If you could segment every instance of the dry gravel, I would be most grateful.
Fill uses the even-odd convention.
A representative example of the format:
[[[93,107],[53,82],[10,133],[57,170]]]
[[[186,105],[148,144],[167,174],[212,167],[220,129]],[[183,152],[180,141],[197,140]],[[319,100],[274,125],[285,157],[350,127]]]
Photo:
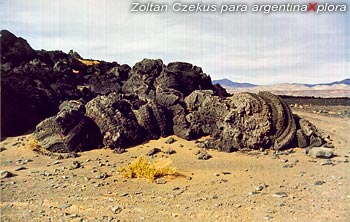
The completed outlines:
[[[297,108],[295,112],[311,121],[333,140],[337,156],[330,160],[312,159],[305,155],[305,150],[296,148],[291,152],[286,152],[276,155],[271,151],[267,153],[254,152],[248,153],[225,153],[208,150],[212,158],[205,160],[198,159],[196,155],[199,149],[195,145],[194,141],[187,141],[174,137],[176,141],[170,144],[164,143],[170,138],[165,138],[128,149],[125,153],[117,154],[107,149],[94,150],[81,153],[79,157],[58,160],[56,157],[40,155],[28,148],[27,136],[8,138],[0,143],[0,151],[2,176],[1,183],[1,221],[179,221],[336,221],[350,221],[350,167],[349,163],[350,149],[350,139],[349,134],[350,118],[320,115]],[[125,166],[139,156],[146,155],[152,148],[159,148],[162,152],[157,153],[153,158],[165,157],[171,159],[181,175],[175,178],[163,178],[162,184],[152,183],[144,179],[126,179],[117,174],[117,167]],[[3,176],[6,171],[13,175]],[[176,152],[167,153],[169,148]]]

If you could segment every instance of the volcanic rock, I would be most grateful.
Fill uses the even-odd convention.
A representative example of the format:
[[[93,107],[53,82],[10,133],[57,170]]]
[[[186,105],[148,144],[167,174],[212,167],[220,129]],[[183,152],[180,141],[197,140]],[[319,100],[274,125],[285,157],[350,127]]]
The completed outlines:
[[[132,111],[133,110],[133,106],[132,102],[128,100],[128,98],[123,96],[116,93],[112,93],[107,96],[99,96],[92,100],[86,104],[86,115],[92,119],[98,126],[103,137],[103,142],[104,146],[111,148],[124,148],[139,144],[145,140],[145,133],[143,128],[138,124],[137,119],[135,115]]]
[[[93,121],[84,115],[85,111],[85,107],[80,101],[66,101],[60,105],[60,110],[57,115],[46,119],[37,125],[36,129],[33,135],[37,139],[40,146],[52,152],[75,152],[87,150],[98,147],[101,143],[100,132],[98,128]]]
[[[22,134],[29,130],[46,117],[53,115],[57,112],[58,102],[57,96],[47,81],[50,70],[46,65],[38,60],[19,66],[8,71],[1,70],[1,123],[2,136],[14,136]],[[1,68],[3,68],[3,64],[1,64]]]
[[[1,170],[0,173],[0,179],[2,179],[14,176],[11,172],[3,170]]]
[[[17,65],[22,62],[24,61],[28,61],[32,59],[36,56],[35,52],[27,42],[25,39],[17,37],[13,34],[10,32],[6,30],[1,30],[0,33],[0,37],[1,59],[1,63],[4,64],[9,62],[15,65]]]
[[[328,159],[333,157],[334,156],[334,152],[333,149],[329,148],[321,147],[314,147],[312,148],[308,151],[308,155],[313,158],[324,158]]]
[[[1,31],[1,87],[2,91],[1,124],[2,136],[20,135],[31,129],[38,123],[34,134],[42,147],[55,152],[65,152],[80,151],[101,146],[113,148],[126,148],[151,139],[156,139],[174,134],[184,139],[191,140],[210,135],[210,139],[201,145],[227,152],[246,149],[272,149],[279,150],[293,146],[308,147],[320,146],[326,142],[315,126],[308,121],[292,114],[291,110],[281,98],[268,92],[260,92],[259,94],[245,93],[230,95],[219,85],[212,85],[210,77],[204,73],[202,69],[189,63],[175,62],[165,65],[162,60],[145,59],[137,63],[132,67],[96,60],[85,60],[78,53],[71,50],[68,54],[61,51],[34,51],[24,39],[18,38],[8,31]]]
[[[2,30],[0,39],[1,45],[1,99],[2,103],[1,110],[1,126],[2,136],[16,136],[22,134],[35,127],[35,125],[45,118],[53,115],[57,113],[59,104],[65,100],[74,99],[79,99],[81,95],[76,86],[76,78],[72,70],[72,62],[69,62],[69,57],[66,53],[58,52],[34,51],[24,39],[18,38],[6,30]]]
[[[216,148],[227,152],[242,148],[257,149],[260,147],[267,147],[280,148],[289,145],[290,139],[285,141],[279,142],[275,134],[270,133],[278,123],[273,122],[273,116],[270,111],[271,104],[267,102],[261,97],[255,94],[246,93],[236,94],[230,97],[222,98],[214,95],[214,92],[209,90],[206,91],[202,90],[200,91],[195,91],[185,98],[185,102],[190,114],[185,116],[188,125],[189,133],[198,138],[205,135],[209,135],[213,138],[212,142],[212,146]],[[270,94],[269,98],[275,96]],[[284,112],[283,108],[280,112]],[[294,137],[293,133],[290,137]],[[266,92],[265,97],[268,97]],[[278,142],[278,146],[275,145]]]
[[[146,155],[148,156],[152,156],[162,151],[160,150],[162,149],[156,148],[152,148],[152,149],[148,151]]]
[[[150,140],[151,139],[157,139],[161,137],[166,137],[173,134],[171,114],[167,109],[159,105],[154,102],[148,102],[147,104],[143,105],[138,109],[134,109],[133,112],[134,113],[138,123],[143,129],[146,133],[146,139]]]
[[[155,99],[155,92],[154,81],[159,75],[163,68],[163,62],[160,60],[145,59],[140,62],[136,63],[130,72],[130,76],[123,86],[121,90],[125,93],[130,93],[138,95],[143,98],[148,98]]]
[[[290,108],[285,102],[281,100],[281,98],[271,93],[267,92],[260,92],[259,94],[269,105],[269,111],[271,112],[272,122],[272,128],[270,134],[270,139],[273,140],[273,149],[278,150],[289,146],[295,138],[296,130],[296,125]]]
[[[200,149],[202,150],[198,150],[197,154],[196,154],[198,159],[203,160],[207,160],[211,158],[212,157],[206,150]]]
[[[119,81],[117,76],[111,73],[106,74],[101,76],[94,76],[88,81],[90,81],[91,89],[92,92],[98,94],[108,94],[112,92],[119,92],[121,89],[121,84]]]

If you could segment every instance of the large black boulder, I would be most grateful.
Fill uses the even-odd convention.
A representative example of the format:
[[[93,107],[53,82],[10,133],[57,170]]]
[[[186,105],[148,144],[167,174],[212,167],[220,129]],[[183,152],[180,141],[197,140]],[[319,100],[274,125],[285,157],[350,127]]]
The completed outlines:
[[[277,96],[267,92],[260,92],[259,94],[247,93],[241,93],[226,97],[222,97],[216,96],[214,92],[210,90],[198,90],[191,93],[185,100],[187,109],[187,113],[183,119],[183,114],[173,118],[181,123],[173,122],[179,128],[173,132],[186,140],[190,135],[191,139],[199,138],[210,134],[211,138],[207,143],[210,147],[227,152],[244,149],[271,149],[278,150],[296,145],[304,147],[314,144],[318,145],[324,143],[322,136],[317,130],[315,126],[308,121],[292,115],[291,109]]]
[[[60,106],[60,111],[54,116],[46,119],[37,125],[36,129],[33,134],[39,143],[40,146],[52,152],[62,152],[60,153],[85,151],[99,147],[101,143],[101,134],[99,129],[93,121],[84,115],[85,113],[85,106],[79,101],[72,100],[63,102]]]
[[[95,98],[86,104],[86,115],[94,121],[97,125],[102,133],[104,146],[111,148],[124,148],[132,146],[140,143],[146,140],[145,132],[142,127],[138,124],[137,119],[132,110],[132,103],[126,99],[124,99],[122,95],[118,95],[117,93],[112,93],[107,96],[99,96]]]

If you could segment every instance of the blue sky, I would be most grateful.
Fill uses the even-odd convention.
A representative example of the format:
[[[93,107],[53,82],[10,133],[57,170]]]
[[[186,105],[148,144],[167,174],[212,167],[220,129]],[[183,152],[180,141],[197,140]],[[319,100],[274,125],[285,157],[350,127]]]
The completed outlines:
[[[249,82],[257,84],[269,84],[287,82],[294,83],[320,83],[340,80],[350,77],[350,9],[344,13],[275,13],[267,15],[260,13],[232,13],[228,14],[210,13],[175,13],[171,12],[157,13],[130,13],[131,0],[59,0],[0,0],[0,7],[1,16],[0,29],[7,29],[16,35],[27,39],[34,49],[61,50],[68,52],[71,48],[85,58],[92,58],[132,65],[144,58],[160,58],[166,63],[174,61],[182,61],[189,62],[202,67],[204,71],[214,79],[226,78],[239,82]],[[249,4],[265,2],[260,0],[253,1],[243,0],[241,2]],[[220,5],[223,1],[217,0],[209,2]],[[194,1],[182,1],[208,3],[206,0]],[[290,2],[299,3],[309,3],[301,0]],[[340,1],[331,0],[327,1],[318,1],[331,3]],[[163,1],[170,5],[175,1]],[[231,0],[226,2],[234,3],[238,1]],[[276,0],[269,3],[277,3],[280,1]]]

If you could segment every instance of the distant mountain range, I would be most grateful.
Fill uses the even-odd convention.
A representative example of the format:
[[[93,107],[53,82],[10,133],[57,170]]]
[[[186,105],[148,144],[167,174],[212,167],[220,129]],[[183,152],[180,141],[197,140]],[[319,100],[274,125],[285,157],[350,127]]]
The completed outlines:
[[[329,83],[313,84],[304,84],[304,85],[309,87],[313,87],[317,85],[325,85],[329,86],[337,84],[341,84],[350,85],[350,78],[348,78],[341,81],[338,81]]]
[[[226,79],[214,80],[211,82],[214,84],[220,83],[219,84],[224,87],[235,88],[240,88],[253,87],[258,86],[250,83],[244,83],[232,82],[231,80],[224,78]]]
[[[256,93],[260,91],[269,91],[276,94],[281,95],[305,96],[326,97],[350,97],[350,78],[348,78],[343,80],[329,83],[315,84],[306,84],[290,83],[286,83],[267,85],[256,85],[249,83],[241,83],[233,82],[227,79],[215,80],[214,79],[213,84],[218,83],[227,89],[227,91],[231,93],[246,92],[252,92]]]
[[[224,79],[217,80],[213,80],[212,83],[214,84],[218,83],[222,86],[224,87],[235,88],[243,88],[259,86],[260,85],[257,85],[249,83],[244,83],[234,82],[228,79],[224,78]],[[330,86],[338,84],[341,84],[350,85],[350,78],[348,78],[343,80],[329,83],[313,84],[305,84],[291,83],[291,85],[303,85],[308,87],[321,86]],[[289,83],[283,83],[280,85],[283,85],[288,84],[289,86]],[[275,85],[279,85],[281,84],[273,84]]]

